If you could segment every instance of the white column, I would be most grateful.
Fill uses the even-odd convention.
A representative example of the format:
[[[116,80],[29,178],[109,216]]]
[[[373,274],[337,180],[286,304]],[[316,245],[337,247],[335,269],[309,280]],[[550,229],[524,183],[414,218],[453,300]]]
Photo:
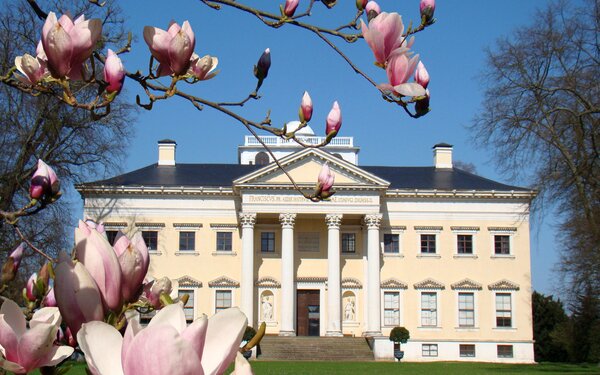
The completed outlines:
[[[279,217],[282,228],[282,247],[281,264],[282,268],[281,275],[281,323],[279,336],[295,336],[295,321],[294,323],[296,301],[295,296],[294,267],[294,233],[293,229],[296,217],[296,213],[282,213]]]
[[[364,336],[378,336],[382,335],[381,330],[381,311],[380,288],[380,251],[379,228],[382,216],[381,214],[374,214],[372,215],[366,215],[364,221],[367,226],[368,232],[367,236],[368,276],[367,274],[368,282],[367,296],[368,312],[367,329]]]
[[[325,217],[328,228],[328,306],[327,314],[328,318],[326,336],[343,336],[341,328],[341,282],[340,259],[340,227],[342,216],[341,214],[329,214]]]
[[[254,227],[256,219],[256,213],[239,213],[242,229],[242,255],[241,288],[241,310],[244,312],[248,319],[248,324],[255,327],[254,316],[254,232]]]

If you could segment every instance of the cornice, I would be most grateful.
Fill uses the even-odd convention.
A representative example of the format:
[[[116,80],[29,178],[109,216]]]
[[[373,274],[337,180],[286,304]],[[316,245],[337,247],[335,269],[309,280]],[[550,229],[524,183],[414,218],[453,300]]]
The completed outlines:
[[[443,198],[466,199],[523,199],[530,200],[536,197],[538,193],[536,190],[517,191],[513,190],[508,191],[484,190],[460,190],[416,189],[388,189],[385,194],[385,198]]]

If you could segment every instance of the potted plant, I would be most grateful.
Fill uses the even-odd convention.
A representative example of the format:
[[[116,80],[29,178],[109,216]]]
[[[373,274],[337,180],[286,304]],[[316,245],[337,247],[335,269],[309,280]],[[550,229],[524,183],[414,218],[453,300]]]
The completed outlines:
[[[257,333],[255,329],[251,326],[247,326],[242,339],[245,343],[249,342],[256,334]],[[252,350],[242,351],[243,356],[247,359],[249,359],[252,355]]]
[[[394,327],[390,333],[389,340],[394,342],[394,357],[399,360],[403,359],[404,352],[400,350],[400,343],[406,343],[410,337],[410,333],[405,327],[401,327],[397,326],[398,327]]]

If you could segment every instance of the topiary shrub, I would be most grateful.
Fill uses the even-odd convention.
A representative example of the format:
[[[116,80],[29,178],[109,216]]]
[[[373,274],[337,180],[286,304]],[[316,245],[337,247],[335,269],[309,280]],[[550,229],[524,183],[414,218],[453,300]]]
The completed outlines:
[[[400,326],[393,328],[391,332],[390,333],[389,340],[395,343],[406,343],[409,338],[410,338],[410,334],[408,330],[404,327],[398,327]]]

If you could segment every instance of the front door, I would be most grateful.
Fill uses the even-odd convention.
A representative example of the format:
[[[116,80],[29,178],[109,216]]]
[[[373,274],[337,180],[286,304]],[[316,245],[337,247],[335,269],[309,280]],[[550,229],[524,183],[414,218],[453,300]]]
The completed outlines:
[[[320,290],[297,290],[297,336],[320,336]]]

